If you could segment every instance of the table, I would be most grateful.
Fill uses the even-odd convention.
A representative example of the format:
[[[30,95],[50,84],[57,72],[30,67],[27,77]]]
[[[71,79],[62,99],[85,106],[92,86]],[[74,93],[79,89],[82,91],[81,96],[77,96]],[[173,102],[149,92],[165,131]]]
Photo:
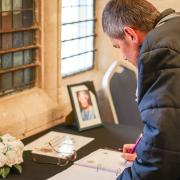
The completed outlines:
[[[73,127],[67,127],[64,125],[59,125],[50,129],[33,136],[23,140],[24,144],[27,144],[45,134],[50,131],[54,131],[73,134],[78,135],[89,137],[93,137],[96,139],[90,143],[77,151],[77,155],[78,155],[77,159],[79,159],[100,148],[117,148],[122,147],[123,144],[128,143],[134,143],[136,139],[139,135],[142,130],[141,128],[128,126],[124,125],[106,124],[103,125],[103,126],[81,132],[76,131]],[[69,167],[72,163],[64,167],[60,167],[56,165],[44,164],[39,164],[32,161],[32,159],[31,154],[24,159],[23,168],[23,172],[21,175],[11,174],[5,179],[8,180],[44,180],[64,170]]]

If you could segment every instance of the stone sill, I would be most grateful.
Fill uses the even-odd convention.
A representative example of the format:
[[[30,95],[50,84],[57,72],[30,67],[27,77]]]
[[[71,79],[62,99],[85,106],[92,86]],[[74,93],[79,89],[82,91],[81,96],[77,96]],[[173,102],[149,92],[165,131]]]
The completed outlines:
[[[64,117],[63,112],[58,104],[51,99],[46,93],[44,90],[38,88],[34,88],[32,89],[23,91],[14,95],[7,96],[0,99],[0,124],[1,122],[0,134],[10,133],[11,134],[21,139],[29,136],[56,125],[64,121]]]

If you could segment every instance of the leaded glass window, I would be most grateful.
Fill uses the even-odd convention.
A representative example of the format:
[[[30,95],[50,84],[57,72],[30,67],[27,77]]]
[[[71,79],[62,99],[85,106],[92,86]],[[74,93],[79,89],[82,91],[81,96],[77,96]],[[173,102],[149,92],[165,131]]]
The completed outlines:
[[[36,0],[0,0],[0,96],[3,96],[7,94],[16,92],[16,91],[25,89],[33,87],[35,85],[36,69],[38,65],[37,60],[38,48],[36,35],[39,28],[37,25],[37,21],[35,12],[36,6]]]
[[[62,14],[61,39],[61,72],[63,76],[67,76],[76,73],[80,72],[85,71],[92,68],[94,63],[93,58],[94,60],[94,51],[95,53],[94,44],[94,40],[95,36],[94,29],[95,20],[94,13],[94,0],[62,0]]]

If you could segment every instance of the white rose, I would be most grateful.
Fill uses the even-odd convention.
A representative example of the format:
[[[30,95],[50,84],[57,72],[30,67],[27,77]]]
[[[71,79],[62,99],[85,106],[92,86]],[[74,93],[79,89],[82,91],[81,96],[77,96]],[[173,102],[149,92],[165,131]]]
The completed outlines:
[[[0,167],[3,167],[7,162],[7,158],[4,154],[0,153]]]
[[[2,143],[0,141],[0,153],[5,153],[7,151],[7,147]]]
[[[24,145],[20,140],[16,140],[16,144],[19,149],[23,151],[24,149]]]
[[[11,167],[16,164],[17,164],[18,158],[16,154],[16,151],[10,150],[12,151],[8,151],[6,154],[7,160],[6,166],[7,164],[10,168]]]
[[[9,134],[4,134],[6,135],[1,136],[1,140],[2,139],[4,143],[9,142],[16,140],[17,139]]]
[[[8,134],[1,136],[1,138],[3,142],[2,144],[0,141],[0,150],[1,154],[4,153],[4,155],[6,158],[6,166],[7,164],[10,168],[11,167],[16,164],[21,164],[19,163],[23,162],[23,156],[24,144],[19,140],[18,140],[14,137]],[[2,161],[2,164],[4,164],[4,161]]]

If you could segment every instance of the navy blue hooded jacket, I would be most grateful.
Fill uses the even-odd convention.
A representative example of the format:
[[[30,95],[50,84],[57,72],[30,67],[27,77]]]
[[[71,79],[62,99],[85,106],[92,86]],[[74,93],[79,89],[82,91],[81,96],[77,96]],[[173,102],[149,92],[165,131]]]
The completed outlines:
[[[128,180],[132,179],[137,180],[171,180],[180,179],[180,15],[172,10],[167,10],[162,13],[156,24],[156,27],[150,32],[148,34],[141,48],[138,63],[138,105],[142,120],[144,124],[143,137],[138,145],[136,149],[137,157],[132,166],[132,167],[126,169],[117,179],[120,180]]]

